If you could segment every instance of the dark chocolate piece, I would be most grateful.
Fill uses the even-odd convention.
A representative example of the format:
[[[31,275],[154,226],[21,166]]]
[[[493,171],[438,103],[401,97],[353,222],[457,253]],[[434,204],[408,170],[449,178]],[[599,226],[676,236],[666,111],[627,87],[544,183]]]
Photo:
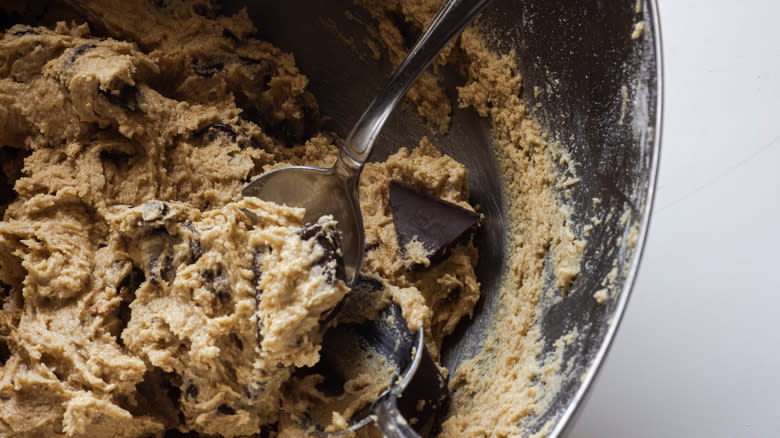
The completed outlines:
[[[389,185],[390,202],[399,246],[403,249],[415,236],[421,243],[429,256],[446,252],[450,245],[466,232],[476,226],[481,219],[482,215],[457,205],[429,195],[417,189],[394,180]]]
[[[256,312],[259,311],[263,291],[260,286],[260,282],[263,272],[263,256],[266,250],[262,247],[254,247],[253,252],[252,268],[253,274],[253,283],[255,295]],[[259,316],[257,319],[257,341],[258,345],[261,345],[264,338],[263,333],[263,329],[264,329],[262,321]]]
[[[115,92],[114,90],[106,90],[100,89],[99,93],[109,101],[113,105],[118,106],[129,111],[135,111],[137,105],[136,101],[137,89],[134,87],[129,85],[125,85]]]
[[[228,276],[226,274],[222,265],[218,264],[214,270],[209,269],[204,271],[202,275],[210,291],[220,302],[224,303],[229,302],[232,296],[232,290]]]
[[[417,370],[398,401],[398,409],[407,420],[416,419],[412,421],[414,430],[420,431],[440,410],[449,396],[449,392],[446,379],[442,376],[427,347],[424,347],[422,358]]]
[[[199,390],[197,386],[194,382],[189,382],[185,390],[185,394],[188,398],[193,399],[194,399],[198,396],[199,392]]]
[[[244,393],[247,399],[254,401],[258,400],[266,391],[266,382],[255,382],[244,388]]]
[[[379,248],[380,244],[379,242],[370,242],[365,245],[364,250],[366,252],[372,251],[378,248]]]
[[[181,225],[193,235],[189,238],[190,260],[190,264],[196,263],[204,253],[200,239],[196,230],[192,223],[188,220]]]
[[[220,405],[217,409],[217,412],[222,415],[233,415],[236,413],[235,409],[227,405],[223,404],[224,405]]]
[[[118,292],[121,298],[118,308],[118,315],[119,325],[116,334],[117,341],[120,345],[124,345],[121,336],[129,323],[132,313],[130,305],[135,298],[137,290],[145,280],[145,275],[143,270],[133,265],[131,270],[120,283],[118,287]]]
[[[4,339],[0,339],[0,366],[4,366],[6,362],[10,359],[11,353],[10,348],[9,348],[6,340]]]
[[[326,274],[328,283],[332,283],[339,280],[346,281],[346,276],[344,264],[340,249],[341,243],[337,233],[327,233],[319,223],[311,223],[305,225],[300,232],[300,237],[304,240],[315,238],[318,245],[322,247],[324,251],[324,255],[316,264],[325,267],[329,266],[334,259],[336,263],[336,269],[327,269]]]
[[[70,66],[81,56],[91,49],[96,48],[96,45],[91,43],[86,43],[76,47],[71,50],[66,59],[66,65]]]
[[[28,26],[23,26],[19,28],[21,29],[16,30],[13,34],[15,36],[36,35],[38,34],[38,32],[30,27]]]

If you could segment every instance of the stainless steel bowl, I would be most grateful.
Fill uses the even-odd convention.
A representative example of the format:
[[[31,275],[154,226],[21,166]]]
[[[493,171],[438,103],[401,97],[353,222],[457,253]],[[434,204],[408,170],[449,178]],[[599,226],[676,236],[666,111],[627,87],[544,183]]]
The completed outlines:
[[[658,165],[662,96],[660,34],[655,0],[587,0],[576,2],[564,0],[496,0],[484,13],[480,23],[496,37],[497,50],[517,52],[526,101],[532,102],[534,86],[546,90],[543,105],[535,110],[535,116],[576,159],[581,182],[572,188],[574,229],[582,229],[598,209],[615,211],[588,238],[582,269],[565,300],[542,299],[541,328],[546,346],[576,327],[581,339],[566,351],[567,357],[574,357],[574,367],[563,376],[563,383],[547,410],[523,423],[532,430],[552,420],[555,425],[548,437],[561,436],[582,401],[608,349],[626,305],[638,267],[649,222]],[[342,35],[360,35],[364,29],[345,18],[343,11],[353,6],[351,0],[273,2],[272,1],[235,1],[229,8],[244,4],[260,29],[260,36],[295,54],[298,66],[311,80],[310,88],[318,98],[322,112],[332,117],[331,129],[345,136],[392,68],[386,60],[375,62],[358,58],[331,29],[338,28]],[[442,360],[450,370],[475,353],[494,313],[502,273],[505,268],[502,189],[490,147],[488,123],[470,110],[457,110],[450,133],[436,140],[445,152],[468,165],[473,201],[480,204],[487,218],[478,236],[480,248],[479,278],[483,286],[483,295],[472,318],[447,339]],[[379,139],[372,158],[379,161],[392,153],[398,144],[416,145],[420,137],[430,132],[415,117],[396,110]],[[617,296],[600,305],[592,296],[615,265],[620,267],[614,286]],[[634,246],[627,243],[632,224],[638,237]],[[641,36],[634,38],[635,26],[642,21],[645,27]],[[631,218],[625,224],[620,217],[627,211]],[[593,206],[592,198],[600,198],[601,205]],[[451,85],[458,83],[454,73]]]

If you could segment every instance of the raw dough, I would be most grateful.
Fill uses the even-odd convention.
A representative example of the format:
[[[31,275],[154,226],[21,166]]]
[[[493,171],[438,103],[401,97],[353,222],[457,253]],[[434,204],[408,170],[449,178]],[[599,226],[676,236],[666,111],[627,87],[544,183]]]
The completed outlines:
[[[338,243],[329,217],[312,224],[301,223],[302,211],[236,197],[242,185],[268,169],[294,164],[328,166],[335,157],[337,139],[323,130],[316,101],[291,55],[251,36],[256,32],[244,11],[231,18],[216,15],[207,2],[91,1],[69,0],[64,12],[90,21],[61,21],[50,27],[12,26],[0,41],[0,155],[3,159],[0,235],[0,436],[138,437],[188,431],[232,437],[262,433],[264,426],[284,421],[285,386],[296,368],[316,364],[320,340],[346,290],[338,264]],[[359,184],[368,245],[363,273],[386,282],[385,295],[400,305],[411,329],[424,328],[430,353],[437,359],[441,341],[472,308],[479,295],[476,248],[468,241],[452,248],[444,259],[421,271],[398,248],[387,193],[392,178],[469,209],[466,170],[425,139],[414,150],[403,148],[384,163],[368,163]]]

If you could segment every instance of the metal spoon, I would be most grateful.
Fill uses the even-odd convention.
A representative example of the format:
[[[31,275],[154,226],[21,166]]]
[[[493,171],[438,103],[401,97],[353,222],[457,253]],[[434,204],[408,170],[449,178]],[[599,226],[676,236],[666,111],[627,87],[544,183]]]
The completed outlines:
[[[347,137],[334,165],[328,169],[299,166],[278,169],[261,175],[242,190],[242,195],[306,209],[305,221],[313,221],[324,215],[332,215],[337,222],[342,235],[342,248],[348,284],[354,286],[358,277],[364,252],[364,232],[358,193],[359,176],[377,137],[386,120],[414,82],[452,38],[482,10],[489,0],[447,0],[415,45],[362,115]],[[403,354],[408,354],[413,360],[400,374],[400,378],[369,407],[373,414],[362,418],[350,425],[348,429],[329,434],[337,435],[358,429],[373,420],[387,438],[411,438],[419,436],[398,411],[397,399],[413,377],[423,357],[423,338],[421,330],[415,335],[415,340]]]
[[[360,270],[364,248],[364,229],[359,205],[358,188],[359,175],[379,133],[388,117],[418,77],[452,38],[482,10],[489,0],[447,0],[414,46],[362,115],[347,137],[334,165],[329,169],[301,166],[283,168],[265,173],[248,184],[241,192],[243,196],[252,196],[277,203],[306,209],[305,221],[316,220],[323,215],[332,215],[337,222],[342,235],[342,248],[348,284],[353,285]]]

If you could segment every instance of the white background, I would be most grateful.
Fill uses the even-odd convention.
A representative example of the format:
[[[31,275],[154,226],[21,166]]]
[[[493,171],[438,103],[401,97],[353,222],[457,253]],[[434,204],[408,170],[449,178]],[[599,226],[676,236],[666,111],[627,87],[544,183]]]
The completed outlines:
[[[664,53],[665,81],[664,121],[658,189],[642,264],[623,322],[571,435],[578,438],[645,437],[780,437],[780,2],[767,0],[658,0]]]

